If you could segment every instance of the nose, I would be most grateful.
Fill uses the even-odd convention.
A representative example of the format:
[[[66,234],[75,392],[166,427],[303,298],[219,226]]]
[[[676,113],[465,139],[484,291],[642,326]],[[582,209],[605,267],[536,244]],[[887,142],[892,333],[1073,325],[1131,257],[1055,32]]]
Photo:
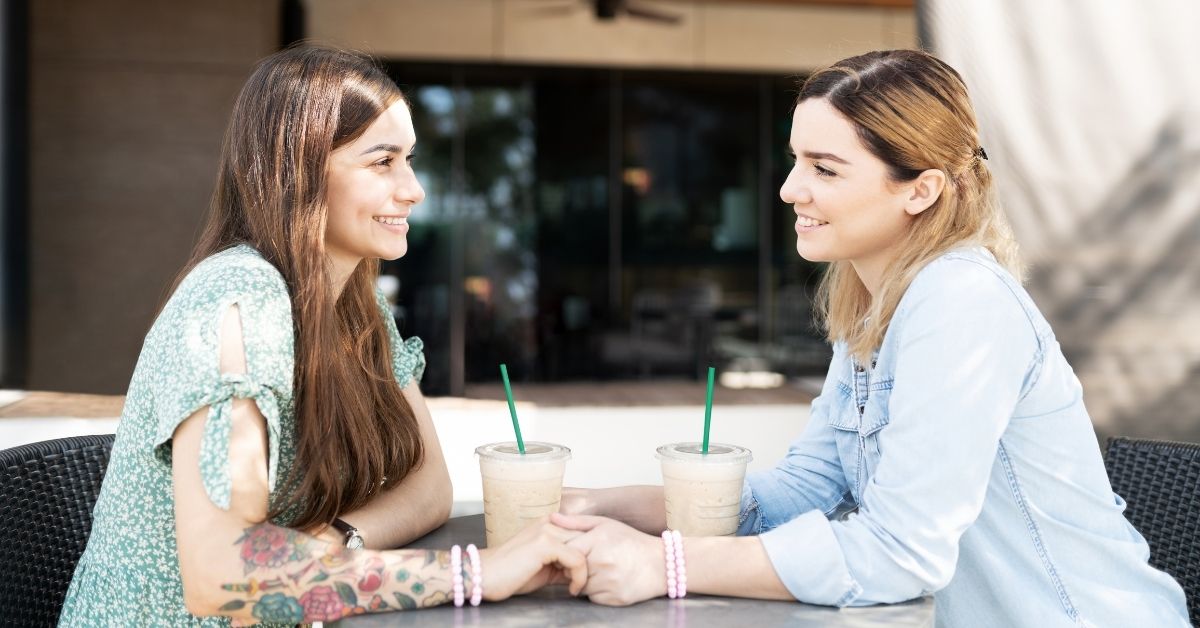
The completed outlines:
[[[410,167],[398,169],[400,172],[394,195],[396,203],[412,206],[418,204],[424,200],[425,196],[425,192],[414,172]]]
[[[781,187],[779,193],[781,200],[790,205],[808,204],[812,202],[811,192],[801,172],[800,166],[794,166],[789,173]]]

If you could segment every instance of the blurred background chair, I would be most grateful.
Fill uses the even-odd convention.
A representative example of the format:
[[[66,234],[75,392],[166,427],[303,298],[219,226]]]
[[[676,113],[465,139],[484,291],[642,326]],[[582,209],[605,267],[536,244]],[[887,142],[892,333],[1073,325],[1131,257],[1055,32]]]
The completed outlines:
[[[114,434],[63,438],[24,445],[0,451],[0,549],[0,624],[24,626],[55,626],[67,588],[92,528],[92,512],[107,467]]]
[[[1126,517],[1148,541],[1151,553],[1150,563],[1172,575],[1182,586],[1187,596],[1189,615],[1193,624],[1200,625],[1200,509],[1200,444],[1118,438],[1109,439],[1105,462],[1113,490],[1127,502]]]

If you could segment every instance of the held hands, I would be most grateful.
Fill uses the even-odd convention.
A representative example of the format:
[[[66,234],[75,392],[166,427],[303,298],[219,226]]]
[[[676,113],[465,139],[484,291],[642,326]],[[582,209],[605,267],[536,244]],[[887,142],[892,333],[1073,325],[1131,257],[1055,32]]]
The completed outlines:
[[[500,546],[479,551],[484,570],[484,598],[489,601],[500,601],[512,596],[531,592],[550,584],[567,584],[571,595],[587,595],[592,602],[612,606],[623,606],[666,595],[665,557],[662,539],[643,533],[621,522],[604,517],[578,514],[570,515],[555,513],[548,518],[526,526],[518,535]],[[563,512],[586,511],[595,506],[588,489],[563,489]]]
[[[584,533],[569,540],[567,545],[586,555],[586,584],[581,591],[592,601],[603,605],[623,606],[666,595],[666,585],[664,548],[661,539],[641,532],[620,522],[602,517],[582,515],[565,515],[556,513],[550,517],[551,523],[560,528]]]
[[[568,543],[581,534],[555,525],[545,518],[528,525],[516,536],[496,548],[488,548],[480,551],[484,577],[484,600],[499,601],[512,596],[530,592],[550,584],[566,583],[571,594],[579,595],[588,579],[588,564],[584,553]]]

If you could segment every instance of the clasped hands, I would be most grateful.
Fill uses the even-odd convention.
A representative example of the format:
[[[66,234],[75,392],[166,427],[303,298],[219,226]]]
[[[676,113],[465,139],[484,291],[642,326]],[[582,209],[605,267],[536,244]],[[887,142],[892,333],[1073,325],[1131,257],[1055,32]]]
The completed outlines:
[[[664,552],[662,539],[639,531],[623,523],[606,517],[555,513],[549,517],[530,524],[510,541],[488,552],[484,568],[501,577],[500,582],[492,576],[486,576],[487,588],[499,595],[485,595],[490,599],[502,599],[508,595],[528,593],[551,584],[567,584],[571,595],[586,595],[592,602],[614,606],[623,606],[666,595]]]

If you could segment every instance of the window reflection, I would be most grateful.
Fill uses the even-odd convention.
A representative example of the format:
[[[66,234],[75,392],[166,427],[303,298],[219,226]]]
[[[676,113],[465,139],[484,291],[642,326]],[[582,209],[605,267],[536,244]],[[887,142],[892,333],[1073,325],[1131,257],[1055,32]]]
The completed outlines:
[[[629,333],[612,333],[605,357],[617,370],[633,375],[699,375],[718,358],[717,348],[752,350],[757,341],[758,211],[757,186],[757,111],[755,78],[647,74],[630,79],[623,85],[622,120],[623,155],[622,236],[622,314]]]
[[[538,239],[540,285],[537,333],[539,356],[536,377],[544,381],[606,377],[608,372],[598,356],[603,333],[612,325],[610,270],[610,202],[611,76],[605,72],[558,72],[538,81],[535,88]]]
[[[393,64],[392,71],[410,99],[418,138],[417,170],[428,197],[413,213],[409,255],[383,269],[399,281],[396,314],[403,334],[425,338],[429,363],[423,388],[432,394],[449,393],[466,382],[495,381],[501,361],[517,381],[697,376],[710,364],[734,370],[804,374],[822,369],[829,351],[811,324],[811,299],[820,268],[796,256],[792,213],[775,194],[788,166],[780,156],[786,145],[794,80],[761,76],[428,64]]]
[[[535,334],[536,301],[539,288],[537,258],[533,249],[538,230],[533,194],[534,128],[531,91],[525,86],[467,86],[463,89],[464,145],[465,176],[463,189],[461,223],[464,230],[464,290],[466,294],[466,381],[494,380],[498,373],[498,363],[507,363],[511,377],[528,379],[538,355]]]
[[[425,200],[415,208],[410,218],[408,254],[399,261],[384,263],[380,273],[398,278],[399,289],[394,311],[401,334],[419,336],[425,341],[427,364],[422,384],[428,392],[446,392],[450,390],[451,324],[450,274],[452,255],[452,234],[455,218],[453,209],[452,162],[453,142],[458,133],[455,93],[450,85],[433,83],[405,89],[412,110],[414,126],[418,140],[415,152],[414,168],[426,194]]]
[[[770,124],[773,194],[771,206],[771,300],[773,304],[769,326],[769,342],[764,345],[763,357],[775,370],[788,375],[822,375],[832,352],[814,320],[814,298],[824,265],[804,260],[796,252],[795,214],[792,208],[782,202],[777,193],[792,166],[793,160],[788,151],[792,113],[798,89],[797,83],[791,79],[776,79],[771,94],[773,115]]]

